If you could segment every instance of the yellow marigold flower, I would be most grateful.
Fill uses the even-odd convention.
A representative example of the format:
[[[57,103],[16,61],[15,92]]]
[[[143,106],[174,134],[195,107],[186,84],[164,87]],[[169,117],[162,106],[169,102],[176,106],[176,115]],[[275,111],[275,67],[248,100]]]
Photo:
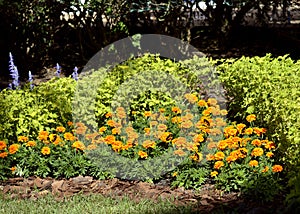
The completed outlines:
[[[151,148],[155,148],[156,144],[155,142],[150,140],[147,140],[143,142],[142,146],[146,149]]]
[[[112,130],[112,134],[116,135],[119,134],[117,135],[121,134],[121,129],[119,128],[113,128]]]
[[[284,168],[280,165],[275,165],[272,167],[272,171],[275,172],[281,172],[283,169]]]
[[[183,128],[187,129],[192,127],[193,126],[193,122],[189,120],[187,121],[183,121],[180,126],[182,128]]]
[[[15,166],[13,167],[10,168],[10,169],[12,173],[18,168]]]
[[[150,117],[151,115],[151,111],[145,111],[144,114],[145,117]]]
[[[151,131],[151,128],[144,128],[144,133],[145,131],[146,135],[149,135]]]
[[[56,128],[56,131],[62,133],[64,133],[66,129],[64,128],[66,127],[60,126]]]
[[[121,141],[116,141],[112,142],[111,146],[112,144],[112,149],[116,152],[120,152],[122,149],[124,145],[123,144]]]
[[[106,118],[111,118],[112,116],[112,112],[107,112],[105,115]]]
[[[228,113],[228,111],[224,109],[222,109],[221,111],[220,109],[220,113],[222,116],[226,116]]]
[[[174,116],[171,120],[172,123],[177,123],[178,124],[182,122],[182,118],[177,116],[175,118]]]
[[[28,137],[24,136],[19,136],[18,138],[18,142],[27,142],[28,141]]]
[[[172,140],[172,133],[170,132],[163,132],[159,137],[159,139],[163,142],[167,142]]]
[[[258,166],[258,161],[256,160],[252,160],[249,162],[249,166],[254,167]]]
[[[76,139],[74,135],[72,133],[68,132],[64,134],[64,139],[70,141],[74,141]]]
[[[214,98],[208,98],[207,103],[209,106],[216,106],[217,104],[217,100]]]
[[[0,141],[0,150],[4,150],[7,146],[6,142],[4,141]]]
[[[139,151],[138,154],[141,158],[145,158],[145,160],[148,156],[148,154],[147,153],[143,151]]]
[[[7,152],[3,152],[1,153],[0,154],[0,158],[4,158],[8,156],[8,153]]]
[[[85,149],[85,145],[81,142],[79,141],[75,141],[72,145],[72,147],[83,151]]]
[[[128,141],[136,139],[139,137],[138,133],[134,132],[127,133],[128,135]]]
[[[174,177],[176,177],[178,174],[178,172],[175,172],[171,175]]]
[[[13,154],[17,152],[20,146],[19,144],[14,144],[10,145],[8,149],[10,154]]]
[[[27,147],[32,147],[36,146],[36,142],[34,141],[28,141],[26,144]]]
[[[178,107],[172,107],[171,111],[172,109],[172,113],[173,112],[176,114],[180,114],[181,113],[181,109]]]
[[[270,158],[274,156],[275,155],[271,152],[267,152],[266,155],[266,156]]]
[[[46,131],[40,131],[39,136],[38,135],[39,140],[43,141],[47,141],[49,133]]]
[[[108,120],[107,123],[107,125],[111,127],[115,127],[115,122],[112,120]]]
[[[255,139],[250,143],[253,145],[258,147],[262,145],[262,143],[259,139]]]
[[[199,100],[197,104],[199,105],[197,106],[203,107],[207,107],[208,105],[206,101],[204,100]]]
[[[41,153],[44,155],[49,155],[51,153],[51,149],[48,147],[46,146],[41,149]]]
[[[160,108],[159,111],[160,113],[164,113],[166,111],[165,108]]]
[[[197,102],[198,100],[197,96],[193,94],[185,94],[184,97],[192,104]]]
[[[236,136],[238,132],[238,130],[234,128],[232,127],[234,126],[228,126],[230,127],[225,127],[224,129],[224,133],[225,137]]]
[[[241,123],[239,124],[237,124],[236,127],[240,135],[241,134],[242,134],[243,129],[247,126],[246,125]]]
[[[194,160],[192,161],[197,161],[198,162],[202,160],[203,158],[202,154],[197,152],[195,154],[190,156],[190,159]]]
[[[245,158],[247,156],[248,150],[245,148],[239,148],[238,151],[239,152],[238,155],[239,158]]]
[[[220,151],[221,152],[217,152],[214,156],[214,159],[217,160],[223,160],[225,156],[225,154],[224,153]]]
[[[210,173],[211,177],[215,177],[219,174],[218,173],[217,171],[213,171]]]
[[[257,156],[262,156],[263,154],[263,149],[261,148],[254,148],[252,151],[251,155],[256,157]]]
[[[237,160],[237,156],[228,155],[230,156],[226,157],[226,160],[228,163],[233,162]]]
[[[248,122],[252,122],[256,120],[256,115],[252,114],[251,114],[247,116],[246,119]]]
[[[212,109],[208,108],[202,111],[202,115],[207,116],[209,116],[211,114],[211,110]]]
[[[158,125],[158,122],[156,121],[151,121],[150,124],[151,127]]]
[[[102,134],[103,134],[103,131],[104,133],[107,129],[108,128],[103,126],[99,128],[99,133]]]
[[[269,169],[268,165],[267,167],[266,165],[265,167],[262,171],[263,173],[268,171]]]
[[[275,143],[271,141],[268,141],[264,146],[266,147],[264,148],[271,150],[271,149],[275,149]]]
[[[261,136],[263,133],[264,129],[262,128],[255,127],[254,126],[253,131],[257,136]]]
[[[179,150],[175,150],[174,153],[175,155],[182,156],[186,155],[186,153],[181,149],[177,149]]]
[[[217,161],[216,163],[215,161],[214,168],[215,169],[220,169],[223,165],[224,167],[224,162],[222,161]]]
[[[219,150],[225,150],[228,145],[227,141],[226,140],[222,140],[218,142],[217,147]]]
[[[169,128],[164,124],[159,124],[157,127],[158,130],[161,131],[165,131]]]
[[[253,133],[253,129],[252,128],[248,128],[244,130],[244,134],[247,135],[251,135]]]

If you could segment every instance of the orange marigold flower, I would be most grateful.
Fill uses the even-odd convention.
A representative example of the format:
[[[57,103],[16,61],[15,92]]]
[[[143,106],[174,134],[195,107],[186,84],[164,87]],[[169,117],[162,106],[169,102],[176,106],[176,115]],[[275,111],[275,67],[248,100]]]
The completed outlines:
[[[208,108],[202,111],[202,115],[207,116],[209,116],[211,114],[211,110],[212,109]]]
[[[236,136],[236,135],[238,132],[239,131],[232,126],[229,126],[224,128],[224,133],[225,137]]]
[[[168,127],[164,124],[159,124],[157,127],[158,130],[160,131],[164,131],[168,129]]]
[[[224,153],[220,151],[221,152],[217,152],[214,156],[214,159],[217,160],[223,160],[225,156],[225,154]]]
[[[74,141],[76,139],[74,135],[72,133],[68,132],[64,134],[64,136],[65,140]]]
[[[73,122],[72,121],[68,121],[67,124],[68,126],[72,126],[73,124]]]
[[[49,155],[51,153],[51,149],[48,147],[46,146],[41,149],[41,153],[44,155]]]
[[[284,168],[280,165],[275,165],[272,167],[272,171],[275,172],[281,172],[283,169]]]
[[[115,122],[112,120],[108,120],[107,123],[108,126],[113,127],[115,126]]]
[[[151,111],[145,111],[144,114],[145,117],[150,117],[151,115]]]
[[[271,152],[267,152],[266,155],[266,156],[270,158],[274,156],[275,155]]]
[[[197,102],[198,100],[197,96],[193,94],[185,94],[184,97],[192,104]]]
[[[245,148],[239,148],[238,151],[239,152],[238,155],[239,158],[245,158],[247,156],[248,150]]]
[[[192,127],[193,126],[193,122],[190,120],[186,121],[183,121],[180,126],[182,128],[183,128],[187,129]]]
[[[237,158],[238,157],[234,156],[229,155],[226,159],[226,160],[228,163],[233,162],[237,160]]]
[[[0,154],[0,158],[4,158],[8,156],[8,153],[7,152],[3,152],[1,153]]]
[[[217,161],[216,163],[215,161],[214,168],[215,169],[220,169],[223,165],[224,167],[224,162],[222,161]]]
[[[106,118],[111,118],[112,116],[112,112],[107,112],[105,115]]]
[[[177,148],[178,147],[185,147],[187,144],[186,138],[182,137],[177,137],[179,138],[176,138],[172,140],[172,144],[175,144]]]
[[[268,141],[265,145],[264,144],[265,148],[270,150],[271,149],[275,149],[275,143],[271,141]]]
[[[13,167],[10,168],[10,169],[12,173],[18,168],[15,166]]]
[[[19,144],[14,144],[10,145],[8,149],[10,154],[13,154],[17,152],[20,146]]]
[[[216,118],[215,121],[217,127],[226,126],[227,125],[226,121],[222,118]]]
[[[196,134],[193,138],[193,142],[196,143],[200,143],[204,141],[204,138],[202,134]]]
[[[244,134],[247,135],[251,135],[253,133],[253,129],[252,128],[248,128],[244,130]]]
[[[32,147],[36,146],[36,142],[34,141],[28,141],[26,144],[27,147]]]
[[[110,144],[114,142],[116,139],[115,140],[115,136],[111,135],[108,135],[104,138],[104,142],[107,144]]]
[[[142,146],[146,149],[151,148],[155,148],[156,144],[155,142],[150,140],[147,140],[143,142]]]
[[[139,151],[138,154],[141,158],[145,158],[145,160],[148,156],[148,154],[147,153],[143,151]]]
[[[116,141],[112,142],[111,146],[112,144],[112,149],[116,152],[120,152],[121,149],[122,151],[123,146],[124,146],[122,142],[120,141]]]
[[[217,104],[217,100],[213,98],[208,98],[207,103],[209,106],[216,106]]]
[[[47,141],[49,133],[46,131],[40,131],[39,136],[38,135],[39,140],[43,141]]]
[[[252,122],[256,120],[256,115],[252,114],[251,114],[247,116],[246,119],[248,122]]]
[[[85,145],[81,142],[79,141],[75,141],[72,145],[72,147],[83,151],[85,149]]]
[[[255,127],[254,126],[253,131],[257,136],[261,136],[259,135],[263,134],[263,129],[261,128]]]
[[[28,141],[28,137],[24,136],[19,136],[18,138],[18,142],[27,142]]]
[[[165,108],[160,108],[159,111],[160,113],[164,113],[166,111]]]
[[[257,146],[258,146],[258,147],[262,145],[262,142],[258,139],[254,139],[251,143],[252,145]]]
[[[77,127],[75,131],[76,133],[77,134],[82,135],[86,133],[87,127],[85,126],[80,126],[78,127]]]
[[[263,155],[263,149],[261,148],[254,148],[252,151],[251,155],[257,157],[255,156],[259,156]]]
[[[146,128],[148,127],[144,128],[144,131],[146,135],[149,135],[151,131],[151,128]]]
[[[103,134],[103,131],[104,133],[107,129],[108,128],[103,126],[99,128],[99,133],[102,134]]]
[[[215,160],[214,159],[214,155],[212,154],[207,154],[206,156],[206,160],[209,161]]]
[[[203,107],[207,107],[208,105],[206,101],[204,100],[199,100],[197,104],[199,105],[197,106]]]
[[[265,167],[262,171],[263,173],[268,171],[269,169],[268,165],[267,167],[266,165]]]
[[[210,149],[216,148],[217,146],[215,142],[210,142],[207,144],[207,148]]]
[[[228,144],[226,140],[222,140],[218,142],[217,147],[219,150],[223,150],[226,149],[227,145],[228,147]]]
[[[182,156],[186,155],[186,153],[181,149],[177,149],[179,150],[175,150],[174,153],[175,155]]]
[[[173,112],[176,114],[180,114],[181,113],[181,109],[178,107],[172,107],[171,111],[172,109],[172,113]]]
[[[210,173],[211,177],[215,177],[219,174],[218,173],[217,171],[213,171]]]
[[[61,133],[65,132],[66,128],[62,126],[60,126],[56,128],[56,131]]]
[[[256,160],[251,160],[249,163],[249,164],[251,167],[255,167],[258,166],[258,161]]]
[[[7,146],[6,142],[4,141],[0,141],[0,150],[4,150]]]

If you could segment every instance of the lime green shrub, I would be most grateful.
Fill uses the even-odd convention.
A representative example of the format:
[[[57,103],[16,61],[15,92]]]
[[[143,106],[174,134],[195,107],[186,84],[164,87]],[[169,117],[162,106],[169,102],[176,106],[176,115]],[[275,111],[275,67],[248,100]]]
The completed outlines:
[[[72,120],[71,115],[71,101],[75,87],[75,80],[68,78],[63,78],[59,79],[55,78],[45,83],[43,83],[31,90],[28,85],[22,89],[14,90],[6,89],[0,92],[0,109],[1,113],[0,120],[0,139],[8,139],[11,141],[16,141],[18,136],[23,135],[31,137],[36,137],[40,130],[47,129],[47,130],[66,123],[66,121]]]

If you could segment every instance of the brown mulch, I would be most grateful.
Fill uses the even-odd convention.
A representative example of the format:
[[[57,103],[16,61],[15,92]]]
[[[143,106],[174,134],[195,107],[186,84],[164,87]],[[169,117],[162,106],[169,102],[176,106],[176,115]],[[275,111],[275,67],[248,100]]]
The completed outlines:
[[[69,197],[80,193],[85,195],[94,194],[99,194],[117,199],[126,196],[132,200],[138,202],[143,199],[147,199],[155,201],[162,200],[168,200],[178,206],[192,206],[196,212],[207,213],[213,212],[218,213],[218,211],[227,212],[235,211],[239,213],[270,213],[282,208],[282,204],[279,199],[271,203],[262,205],[258,203],[243,199],[236,193],[225,194],[218,190],[216,190],[212,184],[203,185],[200,191],[191,190],[187,190],[183,188],[172,188],[168,185],[160,184],[154,184],[138,181],[128,181],[120,180],[116,178],[107,180],[97,180],[92,177],[86,176],[79,176],[74,178],[57,180],[52,178],[41,178],[37,177],[21,178],[11,178],[5,181],[0,182],[0,193],[2,192],[5,197],[15,199],[25,199],[36,200],[49,194],[51,194],[59,201],[67,200]]]

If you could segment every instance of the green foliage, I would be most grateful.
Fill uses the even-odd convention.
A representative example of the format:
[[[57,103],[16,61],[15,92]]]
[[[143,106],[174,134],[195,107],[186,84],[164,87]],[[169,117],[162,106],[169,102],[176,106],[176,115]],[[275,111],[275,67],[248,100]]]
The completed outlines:
[[[20,90],[10,90],[6,89],[0,92],[0,107],[1,111],[0,124],[0,139],[7,139],[12,142],[16,141],[18,136],[23,135],[31,137],[36,137],[40,130],[48,129],[64,124],[68,121],[72,120],[71,115],[72,111],[71,101],[75,87],[75,81],[70,78],[65,78],[57,79],[55,78],[50,81],[42,84],[32,90],[31,91],[28,85],[24,88]]]

